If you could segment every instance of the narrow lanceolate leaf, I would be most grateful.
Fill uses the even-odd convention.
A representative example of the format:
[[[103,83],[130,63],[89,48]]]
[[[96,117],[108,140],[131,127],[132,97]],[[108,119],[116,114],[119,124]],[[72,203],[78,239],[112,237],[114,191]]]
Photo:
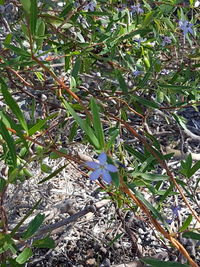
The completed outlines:
[[[93,117],[93,122],[95,133],[97,137],[101,147],[102,150],[104,147],[105,142],[104,141],[104,134],[102,124],[100,118],[98,107],[98,106],[94,98],[92,98],[91,101],[91,106]]]
[[[30,58],[30,56],[31,56],[29,52],[24,49],[20,48],[10,44],[4,44],[5,47],[11,50],[18,56],[27,57],[25,58]]]
[[[81,61],[79,57],[78,57],[75,62],[74,66],[73,67],[72,73],[71,74],[74,78],[76,80],[79,70],[81,66]]]
[[[158,104],[153,101],[150,101],[144,98],[140,97],[136,95],[132,96],[133,99],[143,105],[151,108],[159,108]]]
[[[37,240],[33,242],[32,246],[39,248],[47,248],[51,249],[55,248],[55,242],[52,238],[48,237],[46,237],[43,239]]]
[[[27,247],[28,248],[26,248],[20,253],[16,259],[16,262],[19,264],[23,264],[28,261],[28,260],[33,254],[31,249]]]
[[[22,235],[22,239],[24,239],[24,240],[29,238],[34,235],[34,232],[35,234],[43,222],[45,218],[45,215],[39,214],[37,214],[34,219],[30,222],[27,229]]]
[[[38,13],[37,0],[31,0],[30,13],[30,26],[31,32],[34,36],[36,28],[37,20]]]
[[[5,100],[5,101],[9,107],[15,115],[19,121],[21,125],[26,132],[28,132],[28,129],[27,124],[22,112],[21,111],[18,105],[8,90],[6,85],[2,78],[0,78],[1,88],[2,93]]]
[[[87,122],[80,118],[71,106],[63,99],[63,103],[64,107],[68,110],[78,124],[85,133],[88,138],[88,139],[92,145],[94,145],[96,149],[100,149],[100,145],[98,140],[93,130],[89,125]]]
[[[186,230],[190,224],[193,218],[194,217],[190,214],[184,222],[182,226],[179,230],[179,232],[182,232]]]
[[[20,0],[20,1],[22,5],[24,10],[29,14],[30,13],[31,1],[32,0]]]
[[[138,198],[140,200],[141,200],[152,213],[155,217],[155,218],[160,220],[161,221],[165,224],[165,220],[164,220],[159,212],[149,203],[139,191],[137,191],[133,184],[128,184],[128,186],[135,194]]]
[[[0,118],[7,128],[11,128],[15,130],[17,135],[23,143],[25,148],[28,150],[29,148],[28,149],[28,144],[21,130],[21,127],[17,124],[6,114],[2,111],[0,111]]]
[[[9,149],[10,155],[14,166],[16,167],[17,161],[16,149],[15,145],[14,140],[6,128],[3,122],[2,121],[1,119],[0,121],[0,133],[2,136],[2,137],[5,141],[6,142]]]
[[[64,169],[67,165],[65,165],[56,170],[48,176],[41,180],[38,184],[44,183],[45,182],[51,179],[52,178],[53,178]]]
[[[192,175],[196,174],[194,173],[200,169],[200,161],[197,161],[192,168],[188,169],[187,176],[189,179]]]
[[[160,266],[165,267],[189,267],[189,265],[183,264],[177,262],[167,261],[162,261],[155,259],[147,258],[143,258],[142,261],[147,264],[153,267],[162,267]]]
[[[36,30],[36,34],[37,38],[36,39],[36,43],[39,50],[42,46],[44,39],[45,29],[45,25],[44,21],[40,18],[37,19]]]
[[[122,88],[123,93],[128,93],[128,87],[123,76],[122,75],[120,71],[116,74],[118,74],[118,78],[117,76],[119,83],[121,90]]]
[[[53,118],[55,118],[58,114],[59,113],[54,113],[56,114],[53,114],[49,116],[42,120],[39,120],[33,127],[28,130],[29,136],[33,135],[34,134],[38,131],[41,130],[42,127],[44,126],[46,122]]]
[[[150,173],[134,172],[132,173],[133,177],[140,177],[146,180],[153,181],[163,181],[168,179],[169,177],[166,175],[156,174]]]
[[[196,240],[200,240],[200,234],[195,232],[188,231],[188,232],[183,233],[183,235],[182,236],[186,238],[190,238]]]
[[[11,237],[12,236],[17,232],[20,227],[25,221],[33,212],[39,205],[41,202],[41,198],[40,200],[36,202],[36,203],[27,213],[20,221],[14,228],[11,233]]]

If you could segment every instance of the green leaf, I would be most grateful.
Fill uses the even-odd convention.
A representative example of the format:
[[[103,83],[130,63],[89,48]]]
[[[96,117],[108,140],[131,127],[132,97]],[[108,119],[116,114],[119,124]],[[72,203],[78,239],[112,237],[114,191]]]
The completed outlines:
[[[138,87],[142,88],[145,84],[146,85],[149,80],[150,77],[153,73],[153,62],[150,67],[142,80],[139,82]]]
[[[30,13],[31,1],[32,0],[20,0],[20,1],[22,5],[24,10],[29,14]]]
[[[52,172],[52,168],[46,164],[44,163],[42,164],[41,165],[41,170],[46,173],[51,173]]]
[[[179,232],[182,232],[186,230],[192,221],[193,217],[191,214],[186,218],[186,219],[181,227],[180,226]]]
[[[26,57],[30,58],[31,56],[29,52],[27,52],[27,50],[20,48],[10,44],[4,44],[5,47],[9,49],[10,49],[15,52],[15,54],[19,56]]]
[[[24,137],[24,136],[22,132],[22,127],[14,122],[14,120],[13,120],[6,114],[2,111],[0,111],[0,118],[1,118],[3,123],[4,123],[6,127],[11,128],[15,130],[17,135],[23,143],[25,148],[27,149],[27,152],[29,150],[27,141],[26,140]]]
[[[155,13],[156,12],[152,11],[150,12],[149,12],[146,14],[143,22],[142,25],[144,28],[148,25],[150,24],[154,17]]]
[[[45,29],[45,22],[40,18],[37,19],[36,30],[36,40],[37,48],[40,49],[41,49],[44,39]]]
[[[156,109],[154,108],[159,108],[159,105],[153,101],[150,101],[144,98],[134,95],[133,97],[132,95],[132,99],[140,103],[145,106],[150,107]]]
[[[6,128],[3,122],[2,121],[1,119],[0,121],[0,133],[7,144],[13,164],[14,167],[16,167],[17,163],[17,159],[15,143],[14,140]]]
[[[53,159],[57,159],[63,157],[55,152],[51,152],[50,154],[50,158]],[[62,148],[57,151],[67,154],[66,155],[69,153],[66,149]]]
[[[106,150],[109,150],[110,149],[112,145],[114,145],[116,139],[119,134],[119,129],[115,129],[115,130],[111,132],[109,141],[106,143]]]
[[[119,83],[120,87],[122,90],[122,92],[126,93],[124,94],[128,93],[128,88],[124,78],[121,73],[120,71],[117,72],[117,76]]]
[[[71,74],[74,78],[76,81],[78,73],[81,66],[81,62],[80,57],[76,57],[78,58],[76,60]]]
[[[134,184],[128,184],[128,186],[134,193],[138,198],[140,200],[146,205],[155,217],[156,218],[163,222],[166,226],[166,224],[165,220],[164,220],[159,212],[147,201],[141,193],[137,190],[136,189]]]
[[[63,99],[62,99],[64,107],[69,111],[75,120],[81,128],[85,133],[88,138],[88,139],[92,145],[94,145],[96,149],[100,149],[100,145],[98,140],[93,130],[89,125],[87,122],[80,118],[69,104]]]
[[[45,25],[44,21],[40,18],[37,19],[36,30],[36,35],[39,36],[44,36],[45,30]]]
[[[198,161],[194,164],[192,168],[188,169],[187,173],[187,177],[190,178],[191,176],[195,174],[195,172],[197,172],[200,168],[200,160]]]
[[[124,144],[124,147],[126,151],[127,151],[132,155],[133,155],[142,162],[144,162],[146,159],[145,155],[142,153],[134,149],[130,146],[126,144]]]
[[[45,182],[49,180],[54,177],[59,173],[65,168],[66,168],[67,165],[65,165],[56,170],[48,176],[41,180],[38,184],[44,183]]]
[[[59,16],[59,17],[63,18],[61,17],[66,17],[69,12],[73,9],[74,5],[73,3],[69,3],[71,4],[66,4],[66,5],[62,11]]]
[[[26,265],[18,264],[15,259],[10,258],[8,259],[9,265],[11,267],[22,267]],[[3,265],[0,267],[5,267],[9,266],[7,264],[5,266]]]
[[[22,239],[26,240],[27,239],[34,235],[34,232],[35,234],[43,222],[45,218],[45,215],[41,214],[37,214],[34,219],[30,222],[27,229],[22,235]]]
[[[163,88],[171,89],[177,91],[186,90],[190,90],[193,88],[190,86],[177,85],[167,84],[159,84],[160,87]]]
[[[172,191],[174,187],[174,184],[172,184],[172,186],[171,184],[167,190],[166,189],[163,195],[160,199],[159,203],[163,203],[165,199],[173,193],[173,191]]]
[[[18,255],[17,259],[16,257],[16,262],[20,264],[23,264],[28,261],[28,260],[33,254],[31,249],[27,247]]]
[[[38,120],[40,121],[36,123],[33,127],[28,130],[29,136],[31,136],[41,129],[45,124],[46,122],[54,118],[59,114],[57,113],[55,113],[51,115],[42,120]]]
[[[3,191],[6,185],[6,180],[2,177],[0,177],[0,192],[4,192]]]
[[[21,29],[25,36],[28,38],[29,34],[28,28],[26,24],[24,23],[21,24]]]
[[[110,247],[119,239],[120,239],[120,238],[123,234],[124,233],[120,233],[118,234],[109,242],[107,246]]]
[[[163,181],[168,179],[170,178],[166,175],[157,174],[147,173],[138,172],[134,172],[133,171],[132,176],[137,177],[141,177],[146,180],[153,181]]]
[[[196,240],[200,240],[200,234],[199,234],[195,232],[187,231],[189,232],[184,232],[182,236],[186,238],[190,238]]]
[[[187,176],[188,175],[188,171],[191,169],[192,165],[192,158],[191,154],[189,154],[186,159],[185,161],[181,161],[181,168],[180,172],[185,175]]]
[[[39,248],[47,248],[51,249],[55,248],[55,243],[53,239],[49,237],[45,237],[44,239],[37,240],[33,242],[32,246]]]
[[[104,134],[102,124],[100,118],[98,106],[96,103],[95,99],[93,97],[91,100],[91,108],[93,116],[93,124],[95,132],[96,135],[100,145],[100,149],[103,149],[105,144],[104,138]]]
[[[148,28],[144,29],[141,29],[135,30],[130,33],[126,34],[121,37],[120,36],[120,41],[122,41],[128,39],[130,40],[131,38],[137,35],[141,35],[142,37],[145,36],[149,31],[150,33],[150,29],[146,29]]]
[[[145,135],[146,136],[153,141],[153,145],[156,149],[160,150],[160,144],[156,137],[152,135],[147,132],[144,133]]]
[[[26,132],[28,132],[28,129],[26,121],[21,110],[16,102],[8,90],[6,85],[2,78],[0,78],[1,88],[2,93],[5,100],[5,101],[9,107],[15,115],[19,121],[21,125]]]
[[[70,130],[70,132],[68,138],[69,143],[73,141],[74,138],[77,133],[78,127],[78,123],[77,125],[76,121],[74,121]]]
[[[4,41],[4,44],[10,44],[12,40],[13,35],[10,33],[8,34],[7,35]]]
[[[30,26],[31,32],[34,36],[35,35],[37,20],[38,13],[37,0],[31,0],[30,13]]]
[[[29,210],[31,211],[28,211],[26,215],[22,219],[14,228],[11,233],[11,237],[12,236],[17,232],[20,227],[25,221],[33,212],[39,205],[41,201],[41,198],[40,200],[36,202],[36,204]]]
[[[167,261],[162,261],[155,259],[147,258],[143,258],[141,259],[144,263],[149,264],[153,267],[162,267],[160,266],[165,267],[189,267],[189,265],[183,264],[177,262]]]

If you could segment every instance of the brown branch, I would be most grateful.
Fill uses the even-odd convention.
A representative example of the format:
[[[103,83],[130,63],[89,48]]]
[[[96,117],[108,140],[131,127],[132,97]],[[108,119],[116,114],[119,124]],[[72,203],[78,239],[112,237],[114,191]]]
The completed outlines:
[[[86,114],[89,118],[93,118],[92,117],[90,113],[83,103],[81,99],[72,91],[70,90],[69,86],[68,86],[60,79],[46,66],[36,57],[33,55],[32,54],[32,59],[36,61],[42,68],[43,69],[52,76],[52,79],[53,77],[55,81],[59,84],[62,89],[63,89],[76,100],[77,100],[77,102],[81,105],[84,110]]]
[[[125,184],[121,178],[121,183],[122,183],[121,187],[120,187],[122,191],[128,195],[143,211],[148,217],[149,218],[151,222],[159,232],[163,234],[163,236],[169,240],[187,259],[192,267],[198,267],[198,266],[192,259],[184,247],[180,244],[178,240],[177,240],[162,228],[162,226],[158,223],[156,219],[153,218],[148,208],[133,194]]]
[[[132,133],[137,139],[139,139],[152,155],[157,159],[161,166],[165,169],[167,174],[174,185],[175,185],[183,199],[185,203],[191,212],[198,222],[200,222],[200,218],[197,216],[196,212],[192,209],[185,196],[182,190],[179,186],[170,170],[169,169],[166,163],[159,157],[155,151],[140,134],[137,133],[129,124],[124,121],[113,115],[109,114],[109,116],[122,123],[128,131]]]

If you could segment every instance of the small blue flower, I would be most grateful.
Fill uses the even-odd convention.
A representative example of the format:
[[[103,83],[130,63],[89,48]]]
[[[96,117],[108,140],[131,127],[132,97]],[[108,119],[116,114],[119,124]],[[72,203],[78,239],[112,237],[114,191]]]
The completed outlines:
[[[181,208],[180,206],[171,206],[172,212],[173,212],[173,216],[176,217],[179,215],[179,210],[180,212]]]
[[[96,3],[93,1],[90,2],[85,6],[84,10],[93,12],[94,10],[95,12]]]
[[[166,219],[166,221],[169,225],[170,224],[176,219],[177,216],[178,218],[179,212],[181,209],[181,207],[179,206],[171,206],[172,214],[172,219]]]
[[[99,163],[93,162],[95,161],[87,162],[86,161],[86,165],[89,167],[94,169],[94,170],[90,175],[90,179],[92,180],[96,180],[101,176],[103,180],[107,183],[111,183],[112,179],[110,173],[108,172],[117,172],[118,170],[116,166],[107,163],[107,156],[105,152],[103,152],[99,155],[98,159]]]
[[[164,36],[162,44],[162,46],[166,46],[164,45],[169,44],[172,42],[170,37],[166,36]]]
[[[144,12],[144,11],[140,6],[140,4],[136,4],[138,5],[131,6],[130,9],[130,13],[133,15],[135,13],[139,15],[139,14],[143,14]]]
[[[140,46],[143,41],[144,43],[147,39],[146,38],[142,39],[144,38],[134,38],[133,41],[135,42]]]
[[[139,76],[145,72],[138,70],[136,70],[132,72],[132,75],[135,77]]]
[[[180,28],[183,32],[184,37],[187,33],[189,33],[193,34],[193,31],[192,26],[195,25],[186,20],[180,20],[179,22],[179,26]]]

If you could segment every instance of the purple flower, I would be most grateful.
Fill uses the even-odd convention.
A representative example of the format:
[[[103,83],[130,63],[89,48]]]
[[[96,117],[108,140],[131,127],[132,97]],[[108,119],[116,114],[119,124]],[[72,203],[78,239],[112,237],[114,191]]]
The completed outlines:
[[[136,38],[132,40],[137,43],[138,43],[139,47],[141,44],[141,43],[146,41],[148,39],[144,38],[146,39],[140,38]]]
[[[180,20],[179,22],[179,26],[180,28],[183,32],[184,36],[188,33],[194,34],[193,33],[193,31],[192,26],[195,25],[186,20]]]
[[[179,206],[171,206],[172,214],[173,212],[172,219],[166,219],[166,222],[170,224],[176,219],[177,216],[178,218],[179,212],[181,209],[181,207]]]
[[[180,214],[179,213],[178,214],[179,210],[181,210],[181,207],[179,206],[171,206],[171,207],[173,214],[174,217],[176,217]]]
[[[94,169],[94,170],[90,175],[90,179],[92,180],[96,180],[101,176],[103,180],[107,183],[111,183],[112,179],[110,173],[108,172],[117,172],[118,170],[116,166],[107,163],[107,156],[105,152],[102,152],[98,157],[98,159],[99,163],[93,162],[95,161],[88,162],[85,164],[89,167]]]
[[[85,7],[84,10],[93,12],[95,10],[96,4],[94,1],[89,2]]]
[[[139,76],[145,72],[138,70],[136,70],[132,72],[133,76],[137,77],[138,76]]]
[[[139,15],[139,14],[143,14],[144,12],[144,11],[141,7],[140,9],[140,4],[138,4],[130,7],[130,11],[132,14],[133,15],[135,13]]]
[[[169,44],[172,42],[170,37],[166,36],[164,36],[162,44],[162,46],[166,46],[164,45]]]

